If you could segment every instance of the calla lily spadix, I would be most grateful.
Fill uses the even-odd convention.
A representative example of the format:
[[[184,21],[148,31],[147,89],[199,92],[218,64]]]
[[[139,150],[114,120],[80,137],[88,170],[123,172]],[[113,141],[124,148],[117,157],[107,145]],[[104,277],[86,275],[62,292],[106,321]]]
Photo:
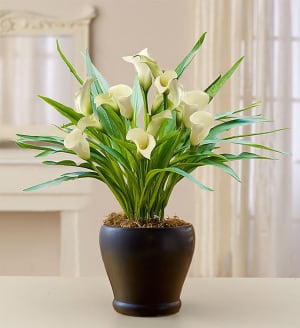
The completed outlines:
[[[205,139],[213,125],[214,119],[213,115],[211,113],[204,111],[198,111],[191,115],[190,120],[191,124],[191,128],[190,141],[193,146],[195,146],[199,145],[202,140]]]
[[[146,63],[142,62],[141,61],[141,56],[149,57],[150,59],[147,48],[146,48],[134,56],[127,56],[123,57],[124,60],[134,65],[138,75],[139,82],[144,91],[147,92],[151,86],[152,84],[152,74],[150,69]]]
[[[172,114],[171,110],[165,110],[153,116],[152,117],[147,129],[147,132],[153,136],[155,137],[161,126],[162,122],[166,119],[172,119]]]
[[[83,132],[78,128],[76,128],[66,136],[64,140],[64,144],[65,148],[72,150],[81,158],[87,161],[90,157],[90,151],[89,144],[85,137],[84,138]]]
[[[197,112],[197,111],[201,111],[205,109],[205,108],[209,102],[209,97],[207,93],[200,91],[191,91],[187,92],[184,92],[182,96],[181,101],[182,117],[183,123],[187,128],[191,128],[191,123],[190,119],[191,115]]]
[[[134,142],[136,145],[138,152],[144,157],[148,159],[150,159],[152,150],[155,148],[156,144],[155,138],[150,134],[146,132],[141,128],[134,128],[129,130],[127,134],[126,139]]]
[[[75,93],[75,108],[77,112],[81,113],[86,116],[92,114],[93,111],[92,107],[90,91],[91,84],[94,82],[94,78],[88,78],[84,83],[80,89]]]

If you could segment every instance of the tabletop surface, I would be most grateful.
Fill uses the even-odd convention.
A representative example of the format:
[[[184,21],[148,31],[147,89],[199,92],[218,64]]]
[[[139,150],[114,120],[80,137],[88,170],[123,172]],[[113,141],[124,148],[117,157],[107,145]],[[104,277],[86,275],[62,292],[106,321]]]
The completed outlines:
[[[179,313],[167,317],[142,318],[125,316],[115,312],[112,307],[112,294],[108,280],[102,277],[84,278],[38,277],[0,277],[0,328],[7,328],[113,328],[154,328],[168,327],[175,328],[236,328],[252,327],[257,328],[300,328],[300,279],[288,278],[191,278],[186,280],[181,297],[183,305]]]

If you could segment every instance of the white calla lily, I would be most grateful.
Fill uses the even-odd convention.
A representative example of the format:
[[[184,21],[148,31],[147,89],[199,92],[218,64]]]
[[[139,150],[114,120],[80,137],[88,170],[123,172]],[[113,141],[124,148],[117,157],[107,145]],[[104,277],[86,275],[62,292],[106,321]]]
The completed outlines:
[[[190,119],[191,115],[192,115],[198,111],[202,111],[206,107],[209,102],[209,95],[206,93],[201,91],[195,90],[197,91],[191,91],[183,93],[181,100],[182,108],[182,117],[183,123],[187,128],[191,128],[191,124]]]
[[[168,92],[170,87],[171,81],[172,81],[177,78],[177,73],[174,71],[170,70],[164,72],[158,76],[156,78],[154,84],[156,87],[159,93],[163,93]]]
[[[146,132],[141,128],[134,128],[129,130],[127,134],[126,139],[134,142],[136,145],[138,152],[143,156],[148,159],[150,159],[151,153],[154,148],[155,148],[156,144],[155,138],[150,134]]]
[[[90,150],[88,141],[87,141],[83,135],[83,133],[79,128],[75,128],[74,130],[67,135],[64,141],[64,146],[69,149],[74,151],[79,157],[87,161],[90,157]]]
[[[108,92],[108,93],[101,94],[97,95],[94,99],[94,103],[95,103],[97,107],[104,105],[107,105],[113,109],[113,110],[117,111],[118,109],[118,105],[116,101],[112,95],[112,94]]]
[[[195,146],[199,145],[202,140],[205,139],[213,125],[214,119],[213,115],[211,113],[204,111],[197,111],[197,112],[191,115],[190,120],[191,124],[191,128],[190,141],[193,146]]]
[[[175,109],[176,108],[180,105],[183,92],[183,86],[180,84],[179,83],[177,79],[175,79],[171,81],[169,85],[169,92],[167,97],[168,103],[168,104],[167,108],[171,110]]]
[[[137,72],[139,81],[141,86],[146,93],[152,85],[152,74],[150,69],[147,64],[141,61],[141,56],[150,58],[147,48],[146,48],[134,56],[127,56],[123,57],[124,60],[134,65]]]
[[[153,101],[151,108],[151,114],[155,114],[158,110],[162,108],[164,99],[162,94],[157,92],[156,92],[154,96]]]
[[[85,137],[83,133],[86,127],[94,127],[100,129],[102,129],[102,127],[96,116],[93,114],[91,115],[82,117],[78,122],[76,128],[73,130],[68,134],[67,135],[64,140],[64,146],[69,149],[73,150],[79,157],[86,160],[90,158],[90,151],[89,144]]]
[[[93,78],[88,78],[84,83],[80,89],[75,93],[75,108],[77,112],[81,113],[86,116],[92,114],[93,111],[92,106],[90,92],[90,87],[94,80]]]
[[[125,117],[129,119],[131,119],[133,115],[133,108],[131,102],[132,89],[128,86],[123,84],[119,84],[109,88],[108,92],[104,94],[100,94],[95,97],[94,101],[97,107],[99,106],[106,105],[110,106],[113,110],[118,111],[120,110],[121,114]]]
[[[87,116],[83,117],[79,120],[77,124],[77,128],[81,130],[82,132],[84,131],[86,127],[93,127],[97,128],[102,129],[102,127],[99,121],[95,115],[96,114],[94,114]]]
[[[128,86],[123,84],[119,84],[114,86],[109,89],[109,93],[110,93],[117,103],[119,107],[121,115],[129,119],[131,119],[133,115],[133,108],[131,102],[132,89]]]
[[[146,64],[149,68],[151,72],[154,77],[155,78],[163,73],[158,64],[149,54],[147,48],[135,56],[139,57],[139,61],[142,63]]]
[[[165,110],[153,116],[152,117],[147,129],[147,132],[153,136],[155,137],[160,128],[160,127],[162,123],[165,119],[172,119],[172,114],[171,110]]]

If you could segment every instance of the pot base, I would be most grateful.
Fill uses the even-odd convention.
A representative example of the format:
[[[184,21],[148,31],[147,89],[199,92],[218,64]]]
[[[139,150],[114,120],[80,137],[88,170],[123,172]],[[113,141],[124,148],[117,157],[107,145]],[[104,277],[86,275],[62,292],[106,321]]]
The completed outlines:
[[[113,301],[113,306],[116,311],[124,315],[144,317],[149,316],[153,317],[154,316],[164,316],[173,314],[177,313],[180,309],[181,305],[181,301],[180,300],[173,302],[153,304],[137,304],[127,303],[116,300]]]

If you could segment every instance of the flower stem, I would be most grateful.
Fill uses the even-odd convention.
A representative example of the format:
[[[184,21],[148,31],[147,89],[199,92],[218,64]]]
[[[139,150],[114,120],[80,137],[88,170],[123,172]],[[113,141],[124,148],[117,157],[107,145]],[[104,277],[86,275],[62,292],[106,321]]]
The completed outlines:
[[[142,88],[143,108],[144,106],[144,129],[146,130],[148,126],[150,119],[149,113],[148,110],[148,101],[147,96],[148,92],[143,90]]]

